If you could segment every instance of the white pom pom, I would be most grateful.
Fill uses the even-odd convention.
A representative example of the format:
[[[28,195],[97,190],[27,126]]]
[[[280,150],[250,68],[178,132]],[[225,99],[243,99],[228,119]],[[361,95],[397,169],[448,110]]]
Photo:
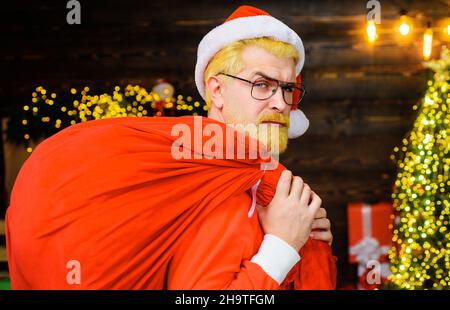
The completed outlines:
[[[288,130],[288,137],[289,139],[293,139],[298,137],[305,133],[309,126],[309,121],[301,110],[297,109],[298,110],[292,110],[290,113],[290,126]]]

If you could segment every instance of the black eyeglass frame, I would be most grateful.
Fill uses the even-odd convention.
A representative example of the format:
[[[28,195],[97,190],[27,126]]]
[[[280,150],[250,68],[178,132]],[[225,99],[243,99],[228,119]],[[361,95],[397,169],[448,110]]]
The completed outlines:
[[[257,98],[255,98],[253,94],[253,90],[254,86],[258,83],[258,80],[254,82],[247,80],[243,78],[228,74],[221,72],[217,74],[219,75],[223,75],[243,81],[252,84],[251,93],[251,97],[256,100],[266,100],[270,98],[274,95],[275,95],[279,87],[283,90],[282,91],[283,98],[286,104],[290,106],[295,105],[299,105],[303,98],[306,92],[305,88],[302,85],[301,87],[295,86],[299,84],[292,83],[288,83],[282,82],[278,80],[264,76],[261,76],[265,79],[277,82],[277,87],[272,93],[269,97],[263,99]],[[285,89],[287,88],[293,88],[298,91],[300,92],[300,94],[298,102],[294,103],[288,103],[285,97]]]

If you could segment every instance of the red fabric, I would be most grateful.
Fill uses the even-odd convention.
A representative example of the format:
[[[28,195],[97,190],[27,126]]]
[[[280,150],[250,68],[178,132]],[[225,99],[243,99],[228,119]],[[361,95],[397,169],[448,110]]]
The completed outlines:
[[[226,22],[239,18],[246,17],[258,16],[263,15],[270,16],[270,14],[262,10],[252,6],[242,5],[237,8],[225,21]]]
[[[348,203],[347,208],[348,232],[349,248],[356,245],[364,239],[362,211],[364,205],[371,207],[371,236],[369,237],[376,239],[381,246],[391,247],[392,243],[393,208],[392,203],[385,201],[381,201],[373,204],[361,202],[352,202]],[[357,255],[351,254],[349,249],[349,261],[352,263],[357,263],[356,256]]]
[[[297,103],[300,98],[300,91],[296,89],[295,89],[293,93],[293,102],[296,103]],[[302,80],[301,75],[300,73],[296,78],[296,83],[300,85],[301,85]],[[297,110],[299,105],[295,104],[291,106],[291,111],[293,110]]]
[[[172,143],[179,138],[170,134],[174,126],[181,123],[194,131],[199,129],[194,120],[201,120],[200,130],[208,126],[220,127],[225,132],[226,125],[207,118],[187,116],[176,118],[118,118],[93,121],[71,126],[41,143],[24,164],[16,180],[6,218],[8,258],[12,289],[163,289],[168,287],[167,277],[177,266],[173,261],[188,231],[201,228],[204,222],[212,212],[234,197],[247,191],[262,177],[257,194],[258,203],[265,206],[271,201],[283,166],[265,172],[261,170],[262,158],[248,159],[251,141],[235,135],[233,140],[236,145],[245,145],[247,157],[243,159],[194,159],[194,152],[211,155],[200,147],[209,140],[205,137],[199,148],[183,146],[192,158],[175,160],[171,154]],[[331,289],[335,287],[336,270],[329,246],[321,242],[315,241],[304,247],[297,274],[292,277],[297,289],[306,288]],[[245,257],[240,257],[240,263],[230,259],[205,268],[205,278],[227,265],[237,264],[235,268],[246,268],[248,274],[222,274],[211,283],[205,280],[203,287],[220,289],[225,287],[232,277],[241,275],[247,279],[233,288],[244,289],[255,288],[272,289],[275,283],[256,265],[245,261]],[[72,260],[80,262],[81,284],[71,285],[65,280],[69,270],[65,265]],[[196,247],[199,252],[213,253],[217,243],[197,242]],[[206,231],[202,235],[204,240],[214,239],[222,234],[209,235]],[[225,251],[234,252],[233,245],[223,244]],[[223,153],[230,151],[228,143]],[[221,226],[227,227],[225,219]],[[183,282],[176,286],[182,288]]]
[[[266,274],[259,265],[249,262],[258,250],[263,238],[263,235],[256,212],[250,219],[247,215],[251,204],[251,198],[248,193],[244,192],[230,197],[204,219],[201,225],[190,227],[184,234],[172,258],[168,274],[167,289],[174,289],[271,289],[275,290],[279,286],[276,281]]]

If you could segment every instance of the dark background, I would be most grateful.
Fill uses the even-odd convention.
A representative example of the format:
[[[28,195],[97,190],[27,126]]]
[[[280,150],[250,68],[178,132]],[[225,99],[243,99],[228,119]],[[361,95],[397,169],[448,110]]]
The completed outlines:
[[[291,142],[281,161],[296,174],[301,176],[321,197],[333,224],[334,241],[333,250],[338,257],[339,288],[356,281],[356,267],[348,264],[346,206],[348,202],[389,200],[396,172],[395,166],[389,157],[394,147],[401,145],[401,139],[412,126],[416,114],[412,107],[420,98],[425,87],[425,71],[422,65],[421,37],[427,21],[433,21],[449,15],[449,1],[381,1],[381,21],[378,40],[371,46],[364,38],[364,26],[367,1],[229,1],[225,0],[181,1],[147,1],[141,0],[81,1],[81,25],[68,25],[66,21],[66,0],[53,1],[21,1],[2,3],[0,23],[1,42],[0,55],[0,118],[7,118],[29,100],[35,87],[41,85],[55,92],[83,86],[97,87],[105,92],[111,91],[113,86],[135,83],[150,89],[158,78],[163,78],[175,85],[176,93],[200,99],[193,80],[197,45],[203,36],[211,29],[222,22],[239,5],[248,4],[257,6],[283,21],[298,32],[304,43],[306,51],[303,79],[307,92],[301,107],[311,122],[305,135]],[[403,7],[414,20],[414,29],[410,39],[401,43],[393,30]],[[8,192],[2,195],[2,215],[8,203]],[[440,43],[435,40],[433,56],[438,55]]]

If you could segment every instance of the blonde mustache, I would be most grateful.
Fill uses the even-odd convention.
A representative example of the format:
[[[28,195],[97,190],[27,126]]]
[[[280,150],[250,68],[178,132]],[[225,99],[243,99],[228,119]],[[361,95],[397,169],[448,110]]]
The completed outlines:
[[[260,116],[257,121],[257,124],[260,124],[266,122],[274,122],[279,123],[289,128],[290,124],[290,121],[288,116],[283,114],[266,114],[261,116]]]

